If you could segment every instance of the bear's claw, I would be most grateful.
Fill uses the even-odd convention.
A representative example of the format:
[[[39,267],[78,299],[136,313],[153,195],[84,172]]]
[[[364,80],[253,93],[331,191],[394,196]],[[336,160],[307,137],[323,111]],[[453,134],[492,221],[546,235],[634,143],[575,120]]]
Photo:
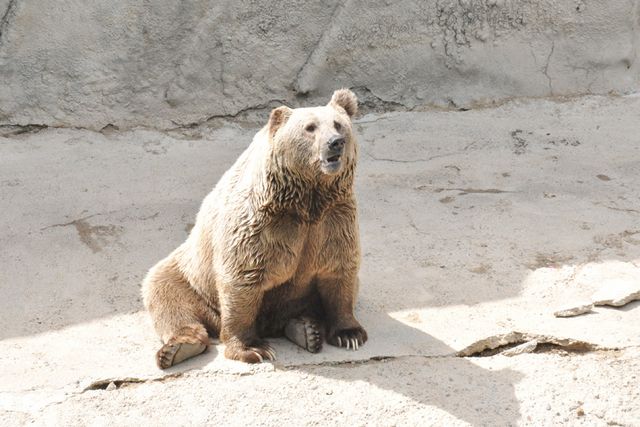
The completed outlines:
[[[341,330],[334,333],[334,335],[328,339],[329,343],[335,346],[348,349],[355,351],[368,340],[367,332],[361,327],[355,327]]]
[[[241,361],[247,363],[260,363],[265,360],[274,361],[276,360],[276,354],[274,349],[265,341],[261,341],[248,346],[240,344],[229,344],[228,342],[225,351],[225,356],[230,359]]]
[[[275,351],[269,344],[265,344],[265,345],[263,348],[266,354],[267,359],[271,361],[275,361],[276,359],[276,355]]]

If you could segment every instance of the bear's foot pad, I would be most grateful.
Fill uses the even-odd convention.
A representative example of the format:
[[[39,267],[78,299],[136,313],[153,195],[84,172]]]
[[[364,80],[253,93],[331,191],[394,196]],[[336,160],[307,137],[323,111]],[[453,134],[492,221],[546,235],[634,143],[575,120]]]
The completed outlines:
[[[284,332],[285,336],[291,341],[299,346],[312,353],[316,353],[320,351],[322,347],[322,334],[318,323],[308,318],[301,318],[291,319],[285,327]]]
[[[185,360],[198,355],[204,352],[206,348],[206,345],[201,343],[184,343],[177,342],[170,344],[165,344],[157,353],[156,358],[158,367],[162,369],[166,369]]]
[[[163,345],[156,355],[156,361],[159,368],[166,369],[185,360],[203,353],[207,348],[209,343],[209,339],[206,331],[204,327],[200,325],[190,325],[182,328],[171,338]]]

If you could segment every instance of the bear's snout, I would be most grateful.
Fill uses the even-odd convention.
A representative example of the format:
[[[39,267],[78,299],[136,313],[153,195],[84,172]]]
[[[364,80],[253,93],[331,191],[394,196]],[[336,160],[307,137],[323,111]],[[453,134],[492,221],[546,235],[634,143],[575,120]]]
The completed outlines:
[[[346,142],[343,136],[337,135],[330,138],[326,143],[321,152],[322,168],[323,172],[330,174],[338,172],[341,168],[342,163],[341,159],[343,155]]]
[[[329,151],[334,152],[339,152],[341,153],[343,149],[345,144],[345,140],[344,138],[339,136],[335,136],[330,139],[328,144],[329,150]]]

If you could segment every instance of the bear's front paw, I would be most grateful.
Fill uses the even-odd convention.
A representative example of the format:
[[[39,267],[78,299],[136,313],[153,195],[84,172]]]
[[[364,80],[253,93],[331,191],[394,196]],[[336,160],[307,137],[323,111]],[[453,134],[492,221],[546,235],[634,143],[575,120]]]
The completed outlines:
[[[335,331],[329,338],[327,342],[332,345],[339,347],[343,347],[347,349],[356,350],[367,341],[368,337],[366,331],[361,327],[356,327],[352,328],[348,328]]]
[[[275,361],[275,351],[265,340],[259,340],[261,341],[254,342],[250,345],[246,345],[236,341],[232,342],[226,344],[225,353],[225,357],[232,360],[236,360],[248,363],[259,363],[265,360]]]

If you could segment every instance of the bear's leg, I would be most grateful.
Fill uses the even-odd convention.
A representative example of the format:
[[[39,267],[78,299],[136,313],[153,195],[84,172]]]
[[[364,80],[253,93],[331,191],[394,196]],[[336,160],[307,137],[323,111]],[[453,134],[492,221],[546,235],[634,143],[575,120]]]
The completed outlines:
[[[305,316],[290,319],[284,329],[284,334],[289,340],[308,351],[312,353],[316,353],[320,351],[322,347],[322,329],[320,324],[315,319]]]
[[[204,352],[209,344],[208,329],[214,336],[220,331],[220,321],[219,316],[191,287],[172,261],[162,261],[151,270],[143,283],[144,303],[150,314],[155,328],[164,344],[156,354],[156,362],[161,369],[167,368]]]
[[[220,335],[221,340],[226,344],[225,355],[229,359],[242,361],[248,363],[259,363],[266,359],[275,361],[275,352],[269,344],[258,336],[256,325],[256,321],[262,302],[264,293],[259,285],[239,285],[224,285],[224,291],[220,293],[221,315],[224,320]]]
[[[357,276],[347,274],[342,277],[337,276],[331,277],[318,278],[317,285],[326,314],[325,320],[327,327],[327,334],[326,339],[329,344],[339,347],[343,347],[347,349],[356,350],[367,341],[368,337],[367,333],[354,316],[355,297],[358,287]]]

